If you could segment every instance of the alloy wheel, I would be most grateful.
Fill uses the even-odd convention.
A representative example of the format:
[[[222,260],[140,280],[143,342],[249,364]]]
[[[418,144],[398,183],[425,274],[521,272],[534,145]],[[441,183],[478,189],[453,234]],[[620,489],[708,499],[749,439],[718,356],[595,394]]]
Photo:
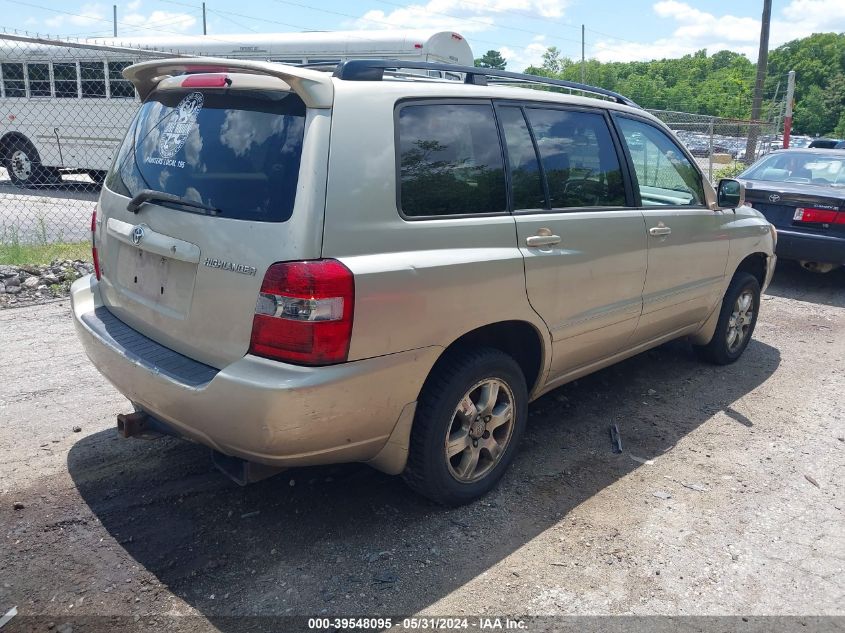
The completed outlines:
[[[468,390],[455,409],[445,440],[444,449],[449,472],[455,479],[463,483],[471,483],[484,477],[496,466],[505,452],[513,434],[514,424],[514,396],[509,386],[501,379],[489,378],[477,383]]]

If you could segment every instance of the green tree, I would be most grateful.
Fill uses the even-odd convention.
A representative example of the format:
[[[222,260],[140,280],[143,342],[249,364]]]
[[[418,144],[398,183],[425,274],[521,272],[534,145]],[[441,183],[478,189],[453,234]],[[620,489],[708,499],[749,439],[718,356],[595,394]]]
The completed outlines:
[[[710,55],[704,49],[676,59],[664,59],[645,62],[601,62],[589,59],[585,65],[585,78],[587,83],[625,94],[643,107],[675,110],[738,119],[747,119],[750,115],[755,68],[753,63],[743,55],[726,49]],[[779,112],[780,104],[770,102],[777,92],[779,102],[785,95],[788,70],[796,70],[796,100],[793,130],[797,133],[835,135],[844,137],[845,113],[845,33],[821,33],[787,43],[771,51],[764,95],[769,99],[766,117],[772,120]],[[543,55],[541,66],[528,67],[527,73],[579,82],[581,78],[581,65],[563,56],[557,48],[551,46]]]
[[[504,70],[506,66],[506,59],[502,57],[501,53],[496,50],[488,50],[483,56],[474,60],[474,65],[477,67]]]

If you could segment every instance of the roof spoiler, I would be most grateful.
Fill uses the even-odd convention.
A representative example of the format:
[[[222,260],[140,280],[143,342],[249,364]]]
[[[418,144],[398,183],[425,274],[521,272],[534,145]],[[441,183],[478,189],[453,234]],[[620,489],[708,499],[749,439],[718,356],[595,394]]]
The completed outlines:
[[[278,78],[290,85],[292,89],[303,101],[308,108],[328,108],[332,106],[334,89],[331,77],[326,73],[310,69],[284,65],[278,63],[207,57],[197,58],[184,58],[175,58],[151,60],[129,66],[123,72],[123,76],[134,84],[142,101],[153,91],[160,81],[169,77],[200,72],[229,72],[264,75]]]

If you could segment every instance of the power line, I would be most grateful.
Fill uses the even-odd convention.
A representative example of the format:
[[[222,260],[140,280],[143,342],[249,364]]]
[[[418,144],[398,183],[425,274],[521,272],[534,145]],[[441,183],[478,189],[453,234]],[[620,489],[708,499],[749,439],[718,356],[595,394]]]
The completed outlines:
[[[229,16],[227,19],[233,23],[254,33],[260,32],[251,27],[236,20]],[[222,13],[217,11],[218,10],[207,9],[207,13],[218,15],[225,18],[225,17]]]
[[[89,21],[113,24],[113,20],[89,15],[84,15],[27,2],[20,0],[4,0],[7,2],[13,4],[42,10],[84,19]],[[173,35],[183,35],[183,33],[176,32],[163,29],[145,26],[130,24],[118,21],[117,24],[132,29],[140,29],[161,32]],[[217,40],[221,42],[226,40]]]
[[[301,31],[312,31],[315,29],[271,19],[264,17],[257,17],[240,13],[216,9],[212,12],[222,16],[234,16],[246,19],[267,23],[277,24],[289,28],[297,29]],[[161,2],[180,6],[198,8],[196,6],[174,0],[158,0]],[[207,11],[212,11],[212,9],[207,9]]]

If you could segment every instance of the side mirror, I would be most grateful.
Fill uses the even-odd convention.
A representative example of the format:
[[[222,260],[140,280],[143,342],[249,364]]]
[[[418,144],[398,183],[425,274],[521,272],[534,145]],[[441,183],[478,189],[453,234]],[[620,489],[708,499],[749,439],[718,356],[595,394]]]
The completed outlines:
[[[745,187],[739,181],[732,179],[721,179],[718,184],[717,189],[717,205],[719,209],[732,209],[743,206],[745,202]]]

